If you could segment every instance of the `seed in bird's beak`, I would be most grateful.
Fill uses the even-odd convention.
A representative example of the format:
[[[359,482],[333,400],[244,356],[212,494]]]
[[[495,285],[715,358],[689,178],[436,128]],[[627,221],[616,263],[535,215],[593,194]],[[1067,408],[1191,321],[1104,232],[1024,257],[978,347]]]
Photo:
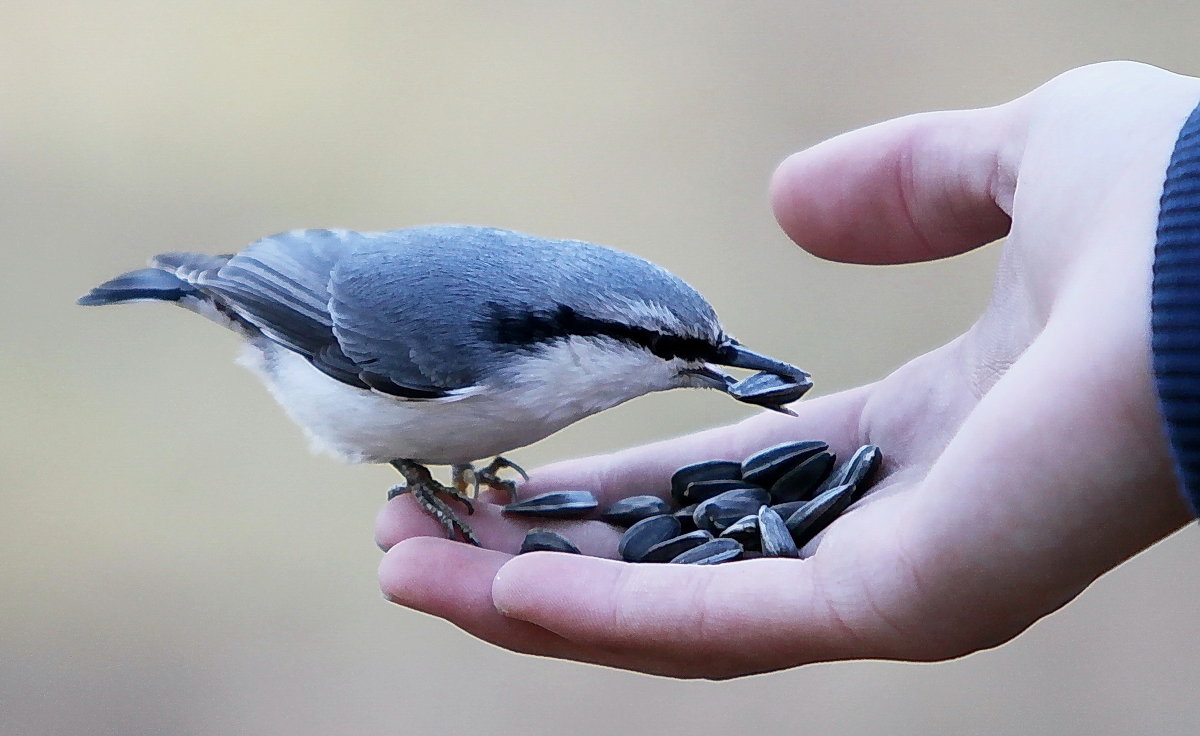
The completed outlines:
[[[795,380],[772,373],[761,372],[752,375],[730,386],[727,391],[731,396],[740,401],[787,413],[792,413],[782,407],[799,399],[812,387],[812,382],[806,379]]]

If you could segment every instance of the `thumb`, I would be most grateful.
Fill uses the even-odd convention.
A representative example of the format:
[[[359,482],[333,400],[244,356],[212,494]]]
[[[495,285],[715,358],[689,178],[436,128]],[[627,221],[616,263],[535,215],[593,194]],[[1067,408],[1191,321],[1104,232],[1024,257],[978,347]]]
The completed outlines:
[[[833,260],[864,263],[903,263],[936,259],[958,254],[1003,237],[1008,231],[1018,163],[1025,136],[1028,106],[1024,98],[1005,105],[985,109],[928,113],[901,118],[843,134],[789,157],[777,168],[771,184],[772,205],[779,224],[794,241],[816,255]]]

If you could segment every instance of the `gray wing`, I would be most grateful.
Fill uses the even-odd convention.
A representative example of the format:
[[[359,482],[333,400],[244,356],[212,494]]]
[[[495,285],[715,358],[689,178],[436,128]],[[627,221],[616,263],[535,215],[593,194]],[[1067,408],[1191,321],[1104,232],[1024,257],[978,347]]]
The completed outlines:
[[[444,397],[452,387],[441,386],[426,379],[407,382],[397,375],[381,375],[372,370],[371,361],[358,362],[345,353],[334,330],[334,319],[331,313],[331,276],[338,262],[366,240],[367,236],[351,231],[329,230],[294,230],[263,239],[230,258],[218,268],[177,273],[260,331],[267,338],[306,357],[316,368],[340,381],[364,389],[374,389],[403,398],[426,399]],[[165,265],[172,264],[171,255],[160,256]]]
[[[331,283],[333,328],[344,353],[363,368],[368,381],[390,381],[409,386],[436,386],[450,391],[478,384],[494,359],[480,335],[479,303],[491,292],[504,292],[506,284],[490,282],[489,276],[503,278],[505,269],[490,265],[487,273],[480,273],[479,262],[488,258],[486,244],[471,237],[486,230],[461,226],[440,226],[372,233],[354,252],[336,265]]]
[[[510,363],[515,352],[533,349],[575,332],[591,330],[635,341],[631,333],[715,343],[720,335],[719,323],[707,302],[690,287],[661,268],[626,253],[582,242],[550,240],[500,229],[444,224],[372,234],[335,266],[331,283],[333,329],[346,356],[381,377],[412,386],[424,381],[449,389],[481,384],[491,372]]]

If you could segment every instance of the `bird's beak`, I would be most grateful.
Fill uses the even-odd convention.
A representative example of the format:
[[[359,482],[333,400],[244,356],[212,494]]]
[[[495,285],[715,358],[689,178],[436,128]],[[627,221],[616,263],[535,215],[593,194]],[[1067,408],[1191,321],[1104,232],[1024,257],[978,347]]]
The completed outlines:
[[[710,385],[723,391],[739,401],[756,405],[795,417],[795,413],[786,408],[786,404],[798,400],[812,385],[809,374],[791,365],[746,349],[733,340],[719,349],[718,354],[709,362],[713,364],[758,371],[755,375],[739,381],[707,366],[694,372],[707,378]]]
[[[727,393],[730,386],[736,383],[736,379],[707,365],[701,367],[684,369],[682,373],[697,379],[695,386],[699,388],[709,388],[719,390]]]
[[[809,381],[810,374],[791,365],[757,353],[748,349],[737,343],[732,341],[719,348],[716,358],[710,362],[720,365],[770,373],[801,383]]]

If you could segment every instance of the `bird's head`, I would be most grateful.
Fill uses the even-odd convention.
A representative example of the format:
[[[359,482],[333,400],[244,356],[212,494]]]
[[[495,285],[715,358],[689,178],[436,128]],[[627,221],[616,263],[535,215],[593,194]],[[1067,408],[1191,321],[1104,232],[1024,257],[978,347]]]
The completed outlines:
[[[785,404],[799,399],[811,385],[808,374],[792,365],[755,353],[725,333],[712,307],[697,291],[678,278],[655,266],[651,272],[642,274],[636,290],[606,289],[582,289],[562,294],[554,304],[528,308],[491,306],[489,318],[497,344],[522,347],[529,355],[558,367],[557,376],[565,369],[588,376],[595,390],[609,389],[610,405],[653,391],[685,387],[717,389],[736,399],[788,414]],[[723,366],[758,372],[740,381],[722,371]]]

